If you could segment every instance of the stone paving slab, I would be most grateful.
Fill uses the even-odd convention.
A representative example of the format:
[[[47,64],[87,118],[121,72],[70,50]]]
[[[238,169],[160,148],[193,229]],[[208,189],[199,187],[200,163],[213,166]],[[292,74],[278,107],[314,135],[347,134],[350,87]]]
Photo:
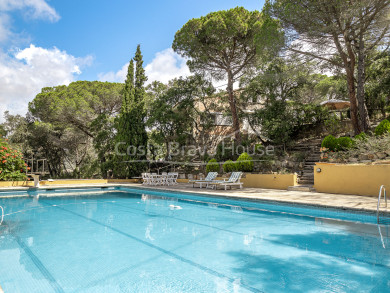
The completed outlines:
[[[179,184],[175,186],[148,186],[148,188],[186,192],[194,192],[204,194],[208,194],[227,197],[257,200],[255,199],[262,200],[283,202],[304,204],[316,206],[333,207],[344,209],[350,209],[364,211],[377,212],[377,198],[375,197],[353,195],[331,194],[314,192],[294,191],[254,188],[250,188],[227,190],[219,190],[194,188],[189,184]],[[381,208],[381,212],[385,212],[390,213],[390,209],[388,205],[387,210],[382,203]],[[130,184],[138,187],[143,186],[140,184]]]

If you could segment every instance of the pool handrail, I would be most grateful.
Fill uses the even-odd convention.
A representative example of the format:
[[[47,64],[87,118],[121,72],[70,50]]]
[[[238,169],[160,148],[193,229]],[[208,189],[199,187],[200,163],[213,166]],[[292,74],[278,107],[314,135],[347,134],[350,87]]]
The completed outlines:
[[[384,185],[383,184],[380,188],[378,197],[377,210],[377,222],[379,225],[379,213],[380,205],[382,194],[383,193],[385,201],[385,206],[387,209],[387,201],[386,190]]]
[[[2,214],[0,222],[0,226],[2,224],[4,217],[4,210],[2,206],[0,206],[0,207]]]

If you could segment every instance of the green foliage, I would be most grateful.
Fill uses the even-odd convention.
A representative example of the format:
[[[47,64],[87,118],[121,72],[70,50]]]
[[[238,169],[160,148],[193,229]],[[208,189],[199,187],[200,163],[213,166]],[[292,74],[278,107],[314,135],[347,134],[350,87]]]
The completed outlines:
[[[272,19],[264,17],[259,11],[249,11],[242,7],[237,7],[229,10],[219,11],[210,13],[203,17],[191,19],[176,33],[172,46],[175,51],[184,57],[189,58],[188,65],[191,71],[208,71],[217,78],[220,78],[222,74],[221,70],[226,71],[226,63],[229,63],[231,68],[239,68],[243,69],[247,66],[255,63],[255,54],[265,53],[273,55],[277,53],[278,49],[283,43],[283,36],[278,26],[278,23]],[[230,52],[228,55],[222,52]]]
[[[329,115],[329,117],[324,121],[324,125],[327,131],[328,131],[332,134],[337,135],[337,133],[339,133],[341,125],[340,123],[340,119],[338,118],[334,115]]]
[[[336,151],[338,146],[337,139],[332,135],[327,135],[323,140],[321,144],[321,147],[329,149],[331,151]]]
[[[100,114],[104,113],[108,115],[113,115],[119,112],[121,104],[122,97],[121,93],[123,89],[123,84],[115,83],[92,81],[78,81],[70,83],[68,86],[60,86],[43,88],[41,92],[34,99],[29,105],[29,110],[33,116],[47,123],[58,124],[75,128],[83,132],[92,137],[94,137],[90,130],[90,123]]]
[[[303,129],[308,125],[315,125],[321,123],[325,117],[327,117],[328,112],[316,105],[303,105],[299,103],[282,101],[283,100],[274,99],[269,101],[264,108],[256,110],[254,115],[249,118],[253,120],[253,124],[261,126],[262,134],[274,143],[281,144],[286,144]]]
[[[316,82],[324,77],[318,75],[312,76],[311,71],[311,67],[303,67],[294,60],[284,60],[280,58],[276,58],[272,62],[262,66],[259,74],[252,78],[251,77],[241,80],[245,88],[242,94],[242,99],[249,101],[256,100],[259,96],[264,98],[263,107],[257,110],[252,114],[247,117],[251,125],[260,126],[262,135],[275,144],[286,144],[306,126],[322,123],[329,115],[327,110],[322,107],[310,102],[318,100],[318,95],[314,90]],[[313,98],[308,99],[309,95]]]
[[[26,165],[23,159],[22,153],[10,146],[6,140],[0,137],[0,180],[5,180],[20,181],[26,180],[25,169],[26,171]]]
[[[365,110],[365,95],[363,90],[366,82],[366,74],[357,74],[365,70],[368,59],[378,47],[386,47],[387,41],[386,29],[381,20],[389,15],[390,9],[390,3],[382,0],[364,1],[342,1],[338,0],[316,1],[274,0],[267,0],[263,10],[279,20],[287,35],[287,39],[291,40],[290,49],[312,59],[316,58],[319,62],[332,67],[338,67],[341,72],[343,70],[350,90],[357,84],[356,89],[348,91],[349,98],[362,107],[351,107],[351,114],[355,133],[361,129],[365,131],[368,126],[366,122],[368,116]],[[347,45],[350,41],[350,36],[355,35],[359,31],[360,44],[354,51]],[[324,57],[322,48],[330,45],[335,48],[332,58]],[[304,39],[310,44],[310,48],[303,49],[302,45],[292,40]],[[357,61],[352,67],[350,63],[340,61],[349,59]],[[362,3],[366,12],[362,14]],[[384,30],[383,35],[376,32]]]
[[[193,76],[171,80],[167,86],[159,82],[155,82],[148,86],[147,91],[147,103],[146,107],[148,114],[147,126],[154,130],[151,133],[151,139],[161,145],[165,145],[166,153],[166,158],[168,155],[168,147],[170,143],[177,143],[182,146],[190,141],[207,142],[208,131],[212,126],[208,118],[209,111],[207,107],[204,111],[199,111],[196,105],[199,103],[205,104],[204,101],[216,91],[210,82],[200,75],[193,75]]]
[[[390,112],[390,101],[388,98],[388,94],[390,91],[390,51],[387,47],[387,50],[375,52],[366,68],[367,81],[365,86],[366,98],[367,107],[370,114],[371,115],[375,114],[375,110],[379,110],[384,117],[386,117],[387,113]]]
[[[0,124],[0,137],[5,137],[7,134],[7,132],[3,124]]]
[[[105,166],[110,159],[115,144],[113,138],[115,131],[113,118],[120,110],[122,99],[123,84],[93,81],[78,81],[71,83],[67,86],[60,86],[44,88],[29,105],[31,116],[19,120],[17,116],[7,118],[7,129],[11,129],[10,140],[18,145],[25,155],[29,157],[34,153],[35,157],[47,159],[50,166],[51,176],[55,178],[64,177],[84,176],[78,171],[91,168],[97,158],[101,164],[100,176],[105,176],[107,169],[113,168]],[[19,126],[12,126],[16,121]],[[66,163],[67,168],[63,167]]]
[[[222,142],[217,145],[215,157],[218,161],[221,161],[234,160],[234,151],[232,151],[231,147],[233,146],[229,143],[222,143]]]
[[[258,154],[263,153],[265,148],[263,144],[255,144],[255,149],[254,149],[256,154]]]
[[[91,124],[91,129],[95,136],[93,140],[95,150],[97,154],[97,157],[100,163],[100,171],[101,175],[105,178],[107,176],[107,172],[114,169],[113,154],[115,147],[115,131],[114,133],[115,125],[115,118],[106,114],[100,114]]]
[[[386,119],[385,118],[375,129],[375,135],[379,136],[390,133],[390,121]]]
[[[346,150],[352,147],[354,144],[353,140],[349,137],[341,137],[337,139],[337,151]]]
[[[116,122],[117,133],[115,137],[116,146],[113,167],[113,173],[115,177],[122,178],[129,178],[139,176],[141,172],[145,170],[147,166],[145,162],[146,158],[147,143],[148,137],[146,132],[146,128],[144,120],[145,116],[145,109],[144,105],[145,99],[145,93],[144,84],[147,79],[142,65],[143,63],[140,48],[138,44],[134,60],[130,61],[127,76],[123,93],[123,98],[121,110],[118,118]],[[136,62],[136,69],[134,74],[134,61]]]
[[[253,160],[246,152],[243,152],[239,157],[236,162],[237,169],[238,171],[247,172],[252,172],[254,167]]]
[[[237,171],[237,164],[231,160],[227,160],[229,161],[224,162],[223,166],[223,170],[225,173],[234,172],[232,171]]]
[[[216,159],[212,159],[207,163],[206,167],[206,171],[207,173],[210,172],[219,172],[220,168],[220,167]]]
[[[358,160],[363,159],[359,157],[363,154],[371,154],[373,160],[377,157],[373,154],[380,153],[385,153],[385,154],[389,151],[390,139],[390,133],[380,136],[367,136],[367,138],[363,140],[356,140],[353,147],[346,150],[337,152],[331,153],[329,158],[338,162],[342,162],[349,161],[350,158],[354,158]]]
[[[218,80],[227,78],[227,90],[229,97],[228,101],[230,114],[232,118],[235,137],[237,141],[241,140],[238,111],[235,94],[233,90],[234,82],[244,71],[254,67],[259,57],[262,58],[270,59],[277,55],[279,49],[284,43],[284,38],[277,21],[270,17],[266,17],[258,11],[249,11],[242,7],[237,7],[227,10],[214,12],[210,13],[203,17],[191,19],[176,33],[172,46],[173,50],[187,59],[187,64],[191,72],[195,72],[203,74],[207,74]]]
[[[337,151],[346,150],[354,146],[354,141],[349,137],[344,137],[336,138],[332,135],[329,135],[324,138],[320,147],[328,149],[330,151]]]
[[[322,101],[325,96],[328,99],[344,100],[347,95],[348,95],[347,89],[347,84],[346,80],[344,76],[323,76],[318,82],[315,86],[315,89],[318,93]]]
[[[359,134],[354,137],[354,140],[357,141],[362,141],[367,140],[368,137],[366,133],[363,132]]]

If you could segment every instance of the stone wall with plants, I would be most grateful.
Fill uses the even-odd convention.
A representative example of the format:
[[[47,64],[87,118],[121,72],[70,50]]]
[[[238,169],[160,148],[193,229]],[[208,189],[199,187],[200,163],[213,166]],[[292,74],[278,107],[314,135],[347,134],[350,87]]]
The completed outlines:
[[[367,163],[379,161],[390,161],[390,121],[387,118],[378,125],[372,133],[362,133],[353,137],[341,137],[337,138],[330,135],[324,138],[321,150],[322,154],[321,157],[321,161],[325,162],[342,163]]]
[[[206,173],[213,171],[219,172],[220,174],[233,172],[236,171],[240,171],[248,173],[259,173],[263,174],[278,173],[284,174],[297,172],[304,167],[306,153],[302,152],[287,152],[278,147],[272,154],[266,155],[260,155],[256,152],[250,155],[244,151],[237,159],[231,158],[219,161],[216,159],[209,160],[205,169]]]

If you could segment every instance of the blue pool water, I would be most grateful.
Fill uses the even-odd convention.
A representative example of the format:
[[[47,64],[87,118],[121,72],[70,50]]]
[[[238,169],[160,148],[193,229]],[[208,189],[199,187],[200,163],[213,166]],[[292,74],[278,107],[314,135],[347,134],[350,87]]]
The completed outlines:
[[[6,193],[0,193],[0,205],[6,208],[4,222],[0,227],[0,285],[5,292],[225,292],[390,292],[390,226],[378,226],[374,215],[327,209],[317,209],[309,207],[233,200],[205,196],[123,188],[114,189],[64,190],[11,193],[20,197],[8,198]]]

